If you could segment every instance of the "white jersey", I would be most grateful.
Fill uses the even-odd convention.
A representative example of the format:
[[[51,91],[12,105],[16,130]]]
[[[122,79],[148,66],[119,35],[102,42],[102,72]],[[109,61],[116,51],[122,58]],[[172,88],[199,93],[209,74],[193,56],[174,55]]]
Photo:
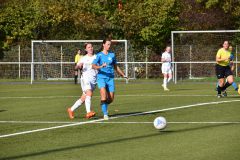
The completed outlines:
[[[167,52],[165,52],[163,53],[161,58],[165,60],[164,61],[162,64],[162,73],[169,74],[167,73],[171,73],[171,54]]]
[[[83,56],[78,64],[82,63],[82,65],[83,63],[82,74],[81,78],[90,82],[96,84],[97,70],[96,70],[92,68],[92,64],[93,60],[97,57],[95,55],[91,56],[86,55],[84,56]]]

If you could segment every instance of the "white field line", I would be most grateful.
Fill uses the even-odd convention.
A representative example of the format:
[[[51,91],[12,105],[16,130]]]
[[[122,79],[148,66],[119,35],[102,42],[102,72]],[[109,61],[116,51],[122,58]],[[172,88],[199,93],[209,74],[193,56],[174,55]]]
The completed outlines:
[[[220,104],[223,103],[240,102],[240,100],[231,100],[227,101],[222,101],[212,102],[200,103],[189,105],[182,106],[178,107],[175,107],[163,109],[150,111],[138,113],[129,114],[127,115],[122,115],[108,118],[111,119],[116,119],[126,117],[142,115],[154,113],[166,111],[168,111],[182,109],[199,106],[210,105]],[[20,135],[37,132],[51,130],[55,129],[68,127],[73,126],[88,124],[98,122],[104,121],[104,119],[99,119],[97,120],[93,120],[89,121],[81,122],[70,124],[68,124],[57,126],[45,128],[32,130],[20,132],[12,133],[13,134],[0,135],[0,138],[10,137],[18,135]]]
[[[153,94],[135,94],[133,95],[116,95],[116,97],[214,97],[217,95],[204,95],[196,94],[197,95],[190,94],[192,95],[185,94],[169,95]],[[64,98],[75,98],[80,96],[24,96],[22,97],[0,97],[0,99],[47,99]],[[240,95],[230,95],[227,97],[237,97]],[[93,96],[96,97],[101,97],[99,96]]]
[[[69,122],[53,121],[0,121],[0,123],[5,123],[22,124],[71,124],[80,123],[78,122]],[[130,121],[122,121],[118,122],[110,121],[102,121],[98,122],[92,122],[92,124],[153,124],[153,122],[148,122],[134,121],[136,122]],[[240,122],[234,121],[236,122],[229,122],[231,121],[227,122],[226,121],[224,122],[200,122],[202,121],[196,122],[185,122],[181,121],[183,122],[166,122],[169,124],[240,124]]]

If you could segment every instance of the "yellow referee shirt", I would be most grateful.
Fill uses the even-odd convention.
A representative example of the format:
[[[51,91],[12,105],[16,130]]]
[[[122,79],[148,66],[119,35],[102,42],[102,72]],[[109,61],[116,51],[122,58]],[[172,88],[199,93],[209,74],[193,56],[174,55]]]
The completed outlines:
[[[80,60],[82,57],[82,55],[76,54],[75,59],[75,63],[77,64]]]
[[[223,59],[228,58],[228,60],[217,62],[217,64],[219,64],[221,66],[228,66],[230,62],[229,58],[230,59],[231,52],[228,50],[224,50],[226,49],[223,48],[219,49],[216,56],[219,58],[225,58]]]

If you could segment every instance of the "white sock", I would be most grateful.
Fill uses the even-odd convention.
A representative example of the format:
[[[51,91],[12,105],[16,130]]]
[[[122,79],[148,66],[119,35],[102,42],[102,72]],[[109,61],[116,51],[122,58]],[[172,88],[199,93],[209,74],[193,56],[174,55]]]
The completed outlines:
[[[171,80],[172,78],[173,77],[169,77],[167,81],[168,84]]]
[[[87,113],[91,112],[91,97],[90,96],[86,96],[85,103],[86,111]]]
[[[167,78],[164,77],[163,82],[163,86],[166,87],[167,85]]]
[[[76,109],[83,103],[81,99],[78,99],[75,103],[71,108],[71,111],[74,111]]]

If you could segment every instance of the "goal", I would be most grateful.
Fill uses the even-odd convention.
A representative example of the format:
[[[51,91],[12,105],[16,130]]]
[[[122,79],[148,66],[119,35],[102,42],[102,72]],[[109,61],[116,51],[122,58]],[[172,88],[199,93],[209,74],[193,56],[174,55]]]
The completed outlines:
[[[74,75],[74,58],[76,54],[76,48],[84,49],[84,43],[88,42],[93,44],[94,49],[95,53],[100,49],[102,44],[102,40],[32,40],[31,43],[31,85],[34,81],[61,80],[72,80]],[[126,76],[132,77],[129,73],[128,61],[131,61],[130,57],[128,57],[128,40],[112,40],[111,48],[115,53],[120,66],[124,71]]]
[[[172,53],[174,74],[173,78],[176,84],[178,79],[201,79],[209,77],[215,77],[215,59],[218,49],[222,47],[223,41],[228,40],[234,49],[235,72],[235,76],[238,76],[238,60],[239,58],[237,54],[240,48],[240,30],[210,30],[206,31],[171,31],[171,37]]]

